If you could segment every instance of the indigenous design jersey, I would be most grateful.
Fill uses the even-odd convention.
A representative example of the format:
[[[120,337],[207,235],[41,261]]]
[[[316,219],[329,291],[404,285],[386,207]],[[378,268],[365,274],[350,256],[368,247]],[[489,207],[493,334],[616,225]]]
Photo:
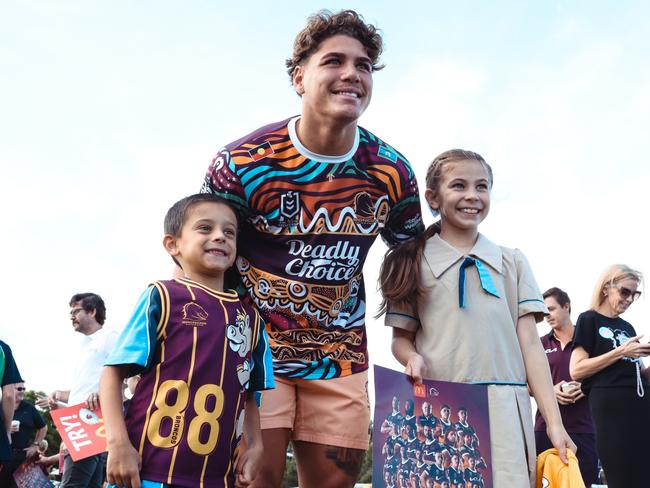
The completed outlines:
[[[216,292],[190,280],[157,281],[142,295],[134,313],[121,335],[116,349],[108,360],[108,365],[133,365],[131,376],[145,368],[125,418],[130,440],[142,458],[141,478],[186,487],[234,487],[234,462],[243,425],[246,391],[273,388],[272,365],[268,340],[259,313],[253,308],[242,303],[236,294]]]
[[[366,307],[362,268],[369,249],[379,233],[390,246],[406,241],[423,231],[417,185],[411,167],[401,154],[366,130],[359,127],[352,150],[341,157],[328,157],[312,153],[301,145],[296,135],[295,118],[266,126],[220,150],[209,167],[202,191],[219,195],[234,202],[247,218],[239,243],[237,265],[247,291],[265,320],[273,355],[275,373],[285,377],[323,379],[349,375],[367,369],[368,363],[364,320]]]

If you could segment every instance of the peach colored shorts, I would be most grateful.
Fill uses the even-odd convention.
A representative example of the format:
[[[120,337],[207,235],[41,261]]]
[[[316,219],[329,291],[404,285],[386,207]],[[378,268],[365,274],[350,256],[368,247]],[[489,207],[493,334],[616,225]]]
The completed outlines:
[[[261,429],[286,428],[292,429],[292,440],[366,450],[369,444],[370,408],[368,393],[368,370],[345,377],[323,380],[288,379],[275,376],[275,390],[263,391],[260,412]]]

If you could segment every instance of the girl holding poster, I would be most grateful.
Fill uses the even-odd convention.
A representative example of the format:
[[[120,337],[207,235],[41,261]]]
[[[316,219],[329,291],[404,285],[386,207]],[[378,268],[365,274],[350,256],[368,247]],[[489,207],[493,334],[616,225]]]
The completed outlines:
[[[380,312],[386,312],[386,325],[393,327],[392,353],[405,367],[405,371],[417,383],[424,378],[447,381],[488,385],[488,391],[493,481],[496,488],[525,488],[535,486],[535,454],[532,416],[528,391],[529,387],[548,426],[548,436],[566,464],[566,449],[576,449],[563,427],[554,394],[548,366],[536,329],[536,322],[540,322],[547,311],[527,260],[519,250],[497,246],[478,232],[478,226],[488,215],[493,178],[491,168],[479,154],[455,148],[434,158],[427,172],[425,197],[434,215],[440,215],[440,221],[429,227],[423,236],[388,251],[380,275],[383,300]]]

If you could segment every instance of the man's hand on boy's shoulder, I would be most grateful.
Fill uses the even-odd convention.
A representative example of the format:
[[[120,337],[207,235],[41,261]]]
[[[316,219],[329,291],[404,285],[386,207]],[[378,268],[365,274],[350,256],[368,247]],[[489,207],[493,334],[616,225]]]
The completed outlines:
[[[235,483],[236,488],[243,488],[249,486],[254,480],[261,464],[263,453],[263,448],[261,443],[257,443],[256,445],[246,447],[243,452],[238,458],[235,465],[236,478]]]
[[[114,484],[120,487],[135,488],[140,488],[140,478],[139,473],[141,465],[139,454],[135,448],[128,442],[113,445],[108,447],[108,456],[106,473],[109,484]]]

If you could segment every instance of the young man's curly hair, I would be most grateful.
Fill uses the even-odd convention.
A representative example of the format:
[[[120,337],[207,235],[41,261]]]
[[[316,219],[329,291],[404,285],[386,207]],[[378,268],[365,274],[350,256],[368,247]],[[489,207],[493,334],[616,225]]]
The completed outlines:
[[[343,34],[358,40],[365,48],[371,61],[373,72],[381,69],[385,66],[378,61],[383,49],[383,44],[381,34],[373,25],[365,23],[362,17],[353,10],[343,10],[334,14],[327,10],[322,10],[309,17],[306,27],[295,38],[292,57],[286,60],[286,64],[288,75],[292,80],[294,69],[318,49],[319,45],[325,40],[339,34]]]

